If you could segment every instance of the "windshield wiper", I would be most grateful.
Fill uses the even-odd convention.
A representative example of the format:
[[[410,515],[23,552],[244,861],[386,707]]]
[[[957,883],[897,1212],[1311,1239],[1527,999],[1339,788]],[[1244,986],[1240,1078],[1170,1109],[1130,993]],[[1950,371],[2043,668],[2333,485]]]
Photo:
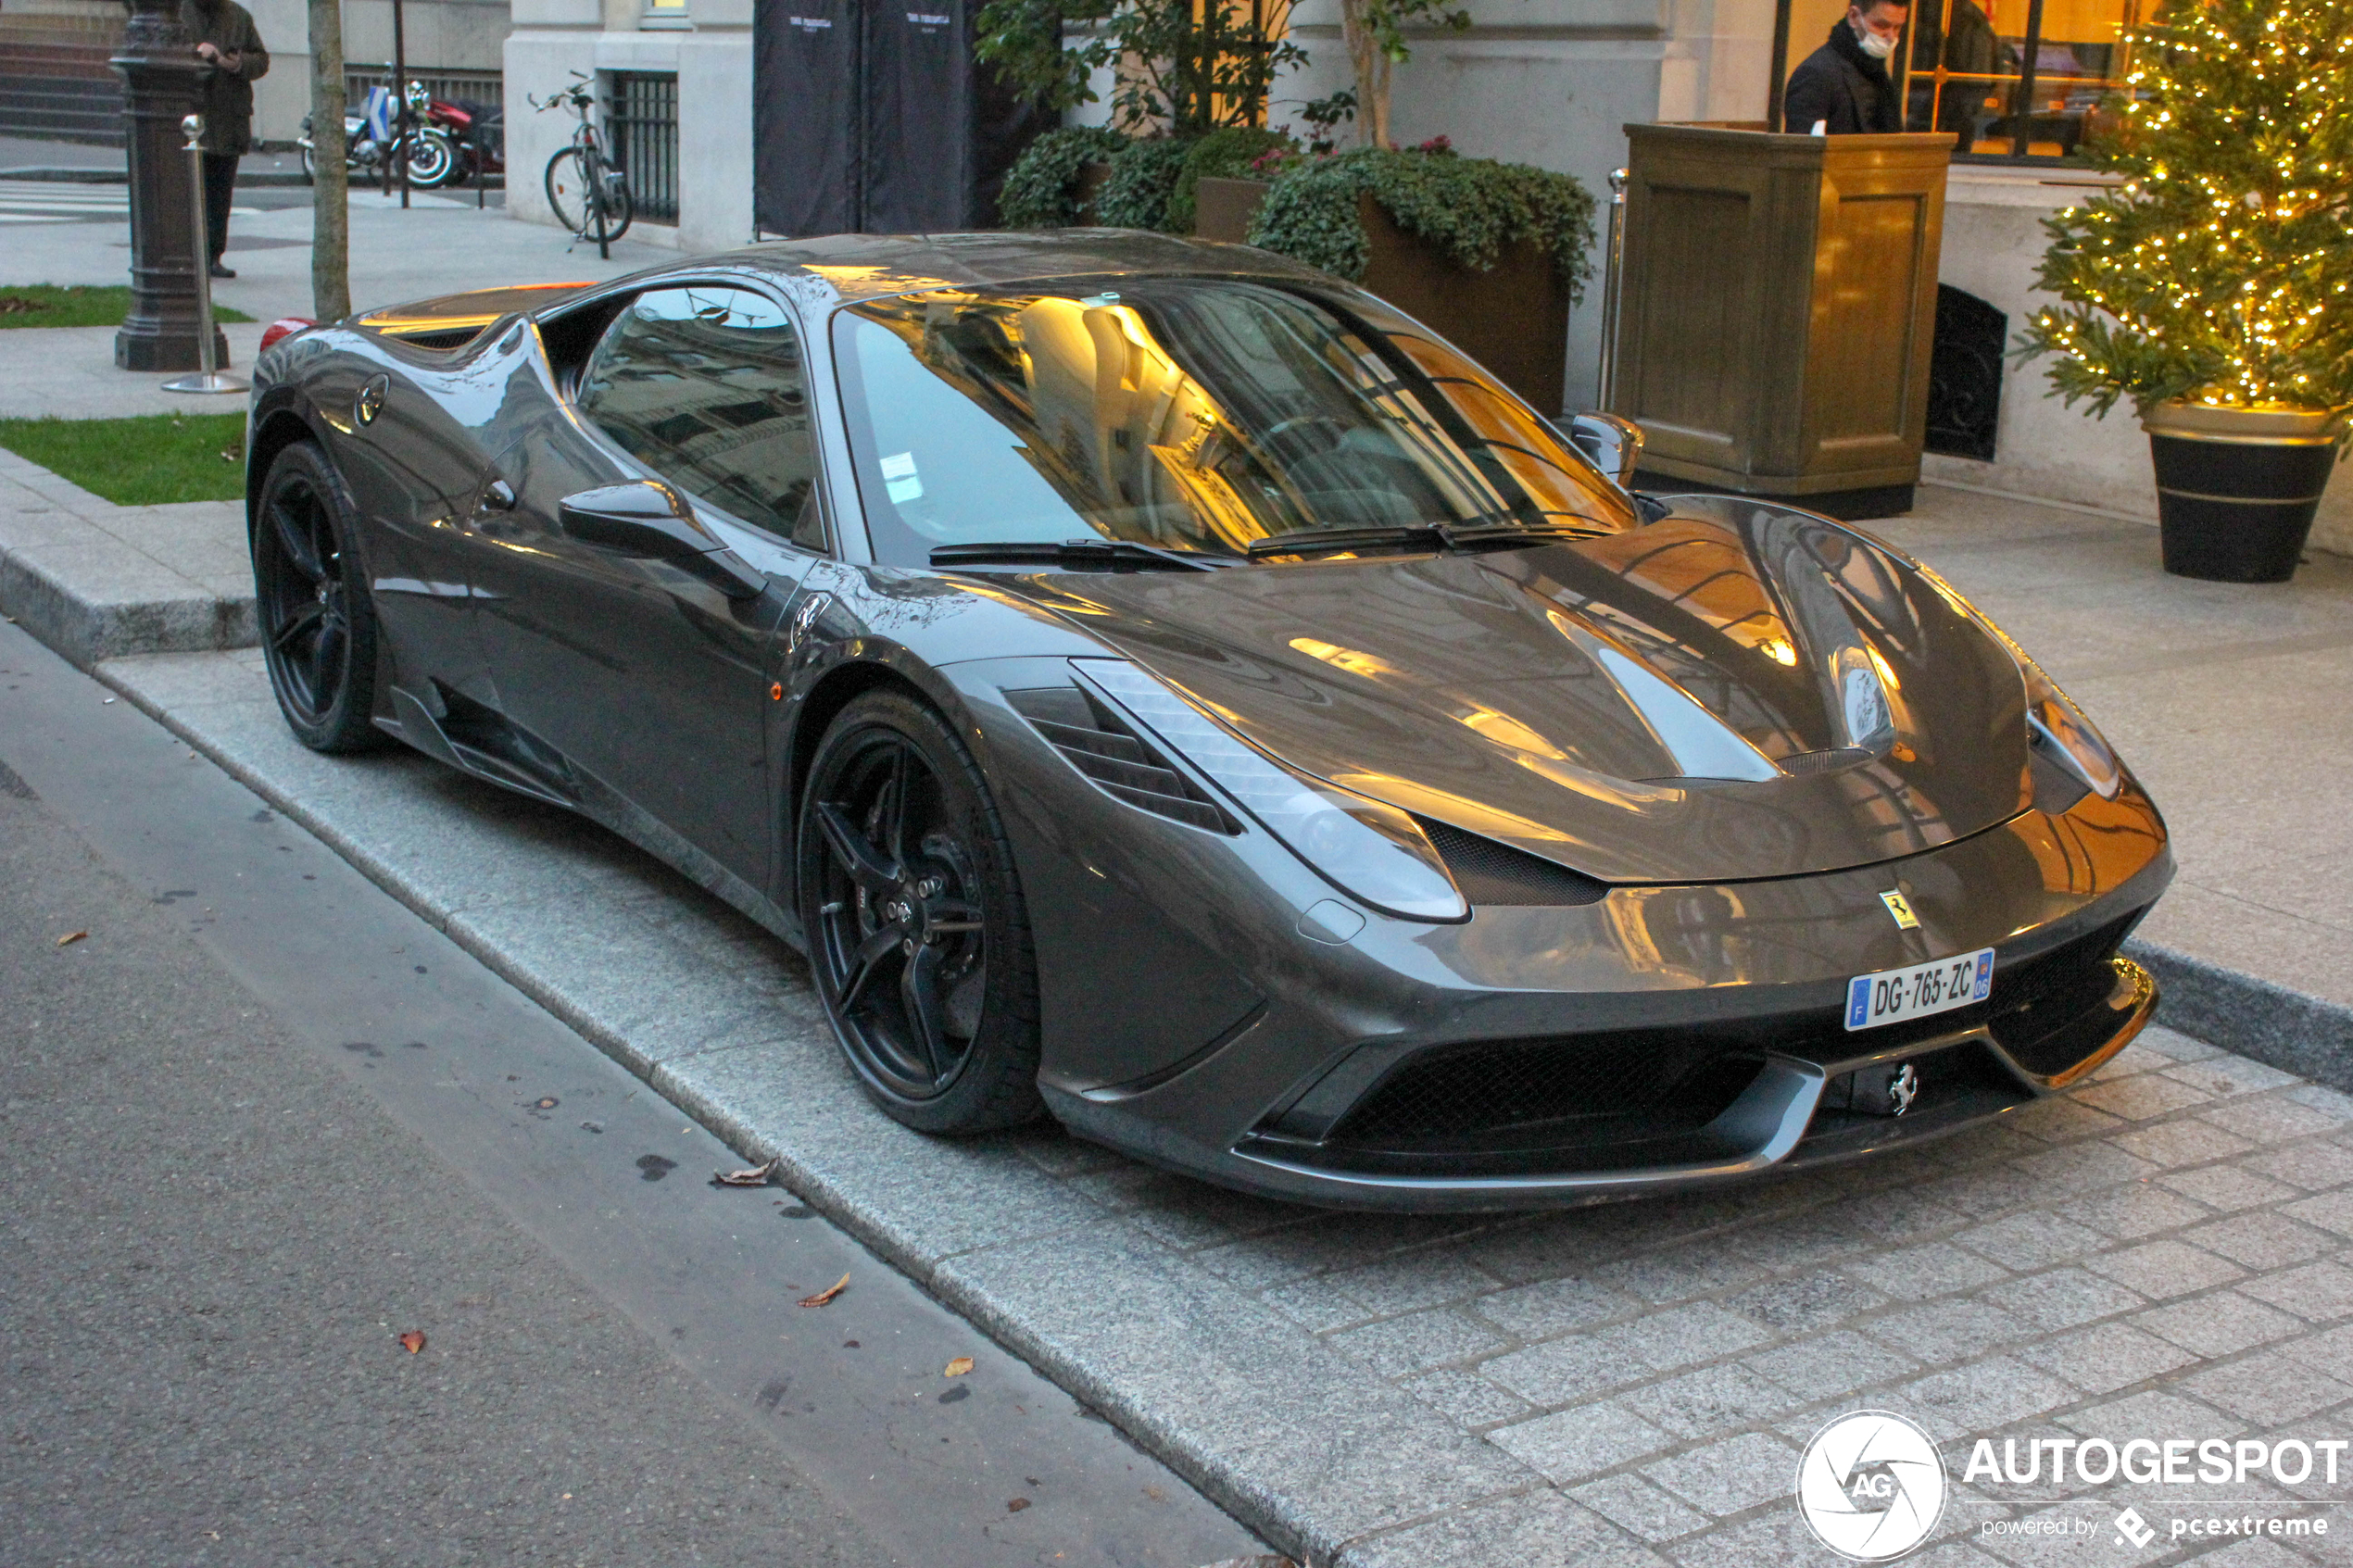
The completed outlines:
[[[1205,571],[1218,570],[1209,559],[1130,541],[1095,539],[1055,542],[1017,541],[956,544],[936,546],[930,553],[930,564],[942,568],[991,565],[1033,566],[1067,570],[1123,571]]]
[[[1457,548],[1515,547],[1563,540],[1606,537],[1618,531],[1601,526],[1561,523],[1528,524],[1493,524],[1443,527],[1448,541]]]
[[[1519,547],[1574,538],[1602,537],[1616,531],[1601,527],[1552,523],[1536,524],[1497,523],[1470,524],[1431,523],[1389,527],[1344,528],[1308,530],[1252,541],[1247,550],[1252,558],[1384,547],[1400,547],[1451,551]]]
[[[1450,547],[1446,528],[1439,523],[1398,526],[1311,529],[1253,540],[1247,547],[1247,555],[1253,559],[1290,555],[1302,555],[1364,548],[1394,547],[1441,549]]]

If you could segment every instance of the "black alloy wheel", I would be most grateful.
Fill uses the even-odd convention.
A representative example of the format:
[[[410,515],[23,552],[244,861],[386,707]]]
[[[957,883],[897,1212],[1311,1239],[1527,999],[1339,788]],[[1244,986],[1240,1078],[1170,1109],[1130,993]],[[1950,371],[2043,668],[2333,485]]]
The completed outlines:
[[[898,1120],[925,1132],[970,1134],[1022,1124],[1043,1110],[1036,1085],[1039,1047],[1034,957],[1008,843],[978,769],[948,724],[930,708],[899,692],[875,692],[853,701],[829,729],[814,759],[799,817],[797,857],[801,911],[817,986],[849,1061],[871,1095]]]
[[[271,682],[282,712],[299,741],[314,750],[335,753],[367,750],[384,742],[372,724],[377,629],[363,574],[348,547],[352,514],[342,485],[318,447],[302,441],[280,453],[264,482],[251,532],[258,629]]]

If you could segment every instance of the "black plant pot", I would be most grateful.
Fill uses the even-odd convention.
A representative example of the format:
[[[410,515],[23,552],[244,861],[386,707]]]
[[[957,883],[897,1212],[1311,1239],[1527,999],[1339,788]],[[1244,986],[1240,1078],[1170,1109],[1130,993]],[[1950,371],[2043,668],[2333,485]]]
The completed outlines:
[[[2154,406],[2142,416],[2151,445],[2158,491],[2164,571],[2195,579],[2241,583],[2284,582],[2293,577],[2345,433],[2344,413],[2289,408],[2230,408],[2176,402]]]

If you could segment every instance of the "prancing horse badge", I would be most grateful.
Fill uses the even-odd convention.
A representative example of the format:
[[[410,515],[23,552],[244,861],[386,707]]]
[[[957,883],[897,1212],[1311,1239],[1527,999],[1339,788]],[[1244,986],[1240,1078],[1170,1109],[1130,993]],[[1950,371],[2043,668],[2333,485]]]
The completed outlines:
[[[1881,898],[1900,929],[1908,931],[1919,930],[1921,924],[1903,893],[1891,890],[1881,894]]]

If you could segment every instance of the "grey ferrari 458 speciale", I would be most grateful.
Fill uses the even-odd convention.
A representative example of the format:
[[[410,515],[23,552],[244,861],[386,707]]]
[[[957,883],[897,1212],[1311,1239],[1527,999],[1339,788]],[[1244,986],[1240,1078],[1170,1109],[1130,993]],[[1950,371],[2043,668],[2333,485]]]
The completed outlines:
[[[1050,1112],[1077,1134],[1211,1182],[1313,1202],[1427,1210],[1536,1207],[1854,1158],[2001,1114],[2091,1072],[2149,1018],[2154,985],[2118,947],[2171,875],[2164,824],[2097,731],[2027,656],[1931,571],[1849,525],[1753,499],[1630,493],[1632,428],[1591,416],[1558,430],[1441,340],[1365,293],[1262,252],[1127,232],[781,242],[592,285],[464,294],[297,332],[259,357],[248,441],[253,555],[268,667],[286,719],[306,745],[343,752],[390,740],[610,825],[802,949],[849,1067],[892,1116],[934,1134],[999,1130]]]

